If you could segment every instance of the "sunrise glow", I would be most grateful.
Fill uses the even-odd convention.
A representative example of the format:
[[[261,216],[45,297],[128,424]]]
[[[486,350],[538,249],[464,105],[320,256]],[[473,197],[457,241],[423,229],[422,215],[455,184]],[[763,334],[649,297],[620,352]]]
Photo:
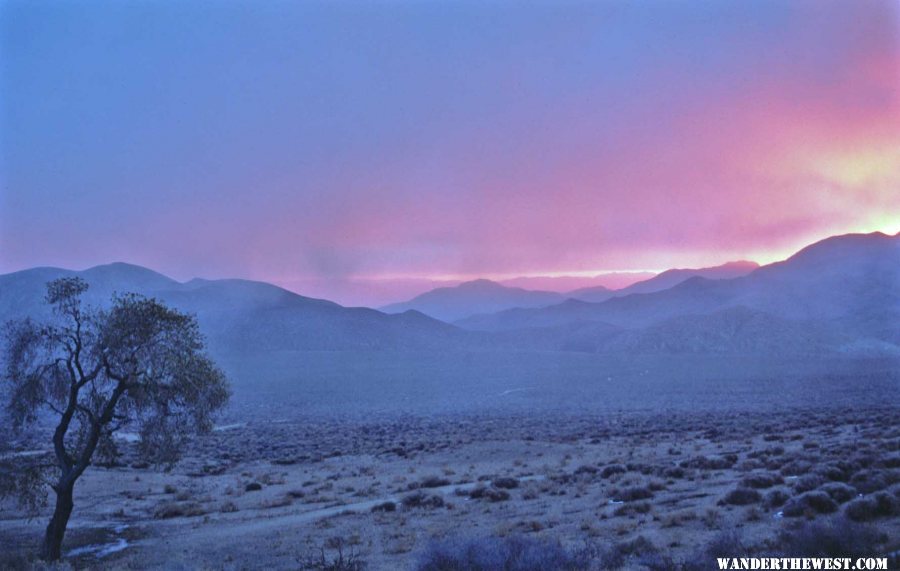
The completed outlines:
[[[137,26],[137,4],[95,13],[90,4],[62,6],[48,18],[24,3],[4,4],[3,140],[0,215],[0,272],[38,265],[82,267],[121,259],[159,269],[179,278],[237,276],[296,285],[362,280],[451,280],[532,276],[589,276],[603,272],[710,266],[733,260],[776,261],[813,241],[838,233],[900,230],[900,8],[892,1],[771,3],[585,3],[558,10],[554,5],[390,3],[372,20],[332,3],[227,4],[211,19],[197,18],[198,4],[159,5],[152,20]]]

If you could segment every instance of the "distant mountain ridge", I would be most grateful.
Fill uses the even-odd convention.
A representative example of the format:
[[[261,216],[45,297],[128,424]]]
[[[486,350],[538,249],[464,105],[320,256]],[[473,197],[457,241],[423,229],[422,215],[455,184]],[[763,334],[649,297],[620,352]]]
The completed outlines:
[[[568,292],[560,292],[524,289],[484,279],[473,280],[454,286],[439,287],[414,297],[408,301],[386,305],[378,309],[387,313],[398,313],[412,309],[447,322],[453,322],[470,316],[520,308],[538,308],[560,303],[570,298],[588,302],[597,302],[634,293],[647,293],[667,289],[689,278],[699,276],[711,279],[725,279],[745,275],[759,267],[755,262],[739,261],[708,268],[692,269],[671,269],[618,290],[600,286],[582,288]]]
[[[710,315],[739,308],[760,320],[772,318],[773,329],[757,328],[758,347],[766,335],[788,346],[795,346],[797,339],[805,339],[794,326],[801,324],[813,333],[804,346],[852,346],[854,340],[869,340],[864,345],[900,345],[900,237],[875,233],[831,237],[804,248],[785,261],[763,266],[741,277],[714,280],[695,276],[665,290],[614,297],[599,303],[569,301],[540,309],[515,309],[459,320],[457,324],[467,329],[497,332],[601,322],[632,331],[621,338],[631,337],[633,341],[620,346],[623,350],[654,346],[648,336],[657,334],[662,323],[669,323],[669,336],[683,335],[687,331],[696,336],[704,327],[709,339],[718,337],[723,347],[731,339],[722,320],[711,320]]]
[[[158,298],[181,310],[196,314],[212,348],[219,352],[236,352],[282,350],[345,350],[438,348],[465,343],[472,335],[413,311],[391,316],[368,308],[346,308],[329,301],[304,297],[268,283],[234,279],[214,280],[197,279],[182,283],[143,267],[122,263],[114,263],[79,271],[51,268],[37,268],[0,276],[0,321],[31,316],[46,316],[50,313],[43,299],[46,282],[60,277],[77,276],[86,280],[90,286],[84,301],[96,305],[106,305],[114,293],[134,292]]]
[[[406,302],[392,304],[379,308],[386,313],[400,313],[410,310],[416,310],[437,319],[450,322],[478,313],[489,313],[517,307],[542,307],[563,301],[565,296],[556,292],[528,290],[522,288],[505,286],[487,279],[480,279],[462,283],[456,286],[437,288],[417,296]]]
[[[640,281],[619,290],[612,290],[602,287],[583,288],[569,292],[566,296],[588,302],[600,302],[615,297],[619,297],[635,293],[650,293],[667,289],[693,277],[701,277],[709,279],[729,279],[746,275],[758,268],[760,264],[750,261],[734,261],[713,267],[694,269],[670,269],[648,279]]]
[[[0,276],[0,323],[16,318],[49,315],[43,299],[46,281],[65,276],[82,276],[91,286],[85,298],[89,304],[107,304],[113,292],[135,292],[159,298],[177,308],[196,314],[215,354],[231,356],[279,351],[476,351],[506,350],[569,351],[627,354],[654,353],[760,353],[843,353],[873,355],[900,355],[900,235],[871,234],[835,236],[810,245],[784,261],[759,267],[739,277],[713,279],[696,274],[681,280],[695,270],[672,270],[633,287],[639,291],[597,302],[582,301],[551,292],[536,292],[508,287],[485,280],[434,290],[416,298],[424,308],[469,316],[474,308],[513,304],[535,304],[466,317],[449,324],[412,309],[394,306],[395,315],[366,308],[347,308],[330,301],[305,297],[268,283],[241,280],[193,280],[182,283],[143,267],[118,262],[81,271],[41,267]],[[748,270],[747,265],[705,269],[715,276]]]

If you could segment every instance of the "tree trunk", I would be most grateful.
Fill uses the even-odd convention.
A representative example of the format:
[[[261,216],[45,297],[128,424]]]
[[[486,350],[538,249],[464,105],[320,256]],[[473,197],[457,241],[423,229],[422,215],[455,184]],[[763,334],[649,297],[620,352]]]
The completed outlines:
[[[55,561],[61,559],[61,549],[64,536],[69,519],[74,506],[73,499],[74,482],[60,482],[56,491],[57,495],[54,513],[46,529],[44,541],[41,551],[41,558],[48,561]]]

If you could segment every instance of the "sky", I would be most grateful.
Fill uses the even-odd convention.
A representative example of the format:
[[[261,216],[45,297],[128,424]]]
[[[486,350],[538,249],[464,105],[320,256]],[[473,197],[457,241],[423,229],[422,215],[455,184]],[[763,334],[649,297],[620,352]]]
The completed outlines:
[[[5,0],[0,12],[0,273],[46,264],[79,269],[116,260],[142,264],[182,280],[197,276],[258,278],[345,303],[374,303],[427,284],[473,278],[545,277],[716,265],[736,258],[772,262],[817,239],[846,232],[900,231],[900,3],[893,0],[726,0],[518,1],[224,1],[54,2]]]

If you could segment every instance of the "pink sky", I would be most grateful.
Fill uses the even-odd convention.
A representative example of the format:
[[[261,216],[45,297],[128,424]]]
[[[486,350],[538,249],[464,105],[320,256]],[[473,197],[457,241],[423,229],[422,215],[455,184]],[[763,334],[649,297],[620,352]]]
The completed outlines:
[[[188,4],[58,6],[45,12],[25,3],[5,4],[3,46],[0,161],[0,272],[47,264],[78,268],[119,260],[145,265],[176,277],[243,277],[283,283],[303,293],[374,305],[435,282],[483,277],[592,275],[605,272],[709,266],[739,259],[772,262],[815,240],[838,233],[900,230],[900,5],[890,1],[765,1],[755,2],[610,2],[591,4],[407,4],[365,5],[232,3],[213,7]]]

